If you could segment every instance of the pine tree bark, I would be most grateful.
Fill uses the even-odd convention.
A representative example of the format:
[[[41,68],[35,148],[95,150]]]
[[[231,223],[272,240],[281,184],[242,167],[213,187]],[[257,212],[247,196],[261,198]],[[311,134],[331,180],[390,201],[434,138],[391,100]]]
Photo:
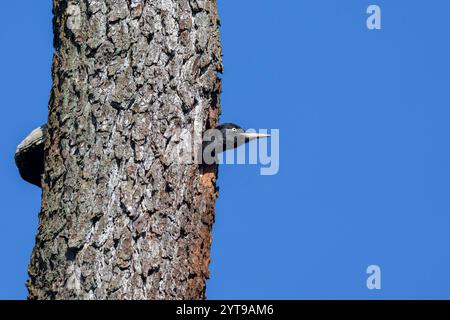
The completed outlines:
[[[42,204],[35,247],[30,261],[28,287],[29,299],[205,299],[205,281],[209,275],[210,249],[215,200],[217,196],[215,170],[194,163],[180,164],[169,156],[180,140],[180,129],[192,133],[216,126],[220,112],[220,97],[221,84],[217,74],[222,71],[221,51],[216,0],[53,0],[55,53],[52,67],[53,84],[49,105],[48,138],[45,145],[45,168],[42,180]]]

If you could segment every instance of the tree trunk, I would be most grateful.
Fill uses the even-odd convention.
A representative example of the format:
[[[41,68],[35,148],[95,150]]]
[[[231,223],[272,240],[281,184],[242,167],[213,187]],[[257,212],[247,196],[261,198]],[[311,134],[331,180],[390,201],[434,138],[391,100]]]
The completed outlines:
[[[45,166],[42,182],[43,191],[38,233],[29,268],[29,299],[204,299],[210,257],[211,231],[214,218],[214,206],[217,195],[215,170],[195,163],[181,164],[171,157],[180,140],[180,129],[192,134],[217,125],[220,109],[221,82],[216,73],[222,71],[221,51],[216,0],[53,0],[55,53],[53,63],[53,84],[49,106],[48,138],[45,144]]]

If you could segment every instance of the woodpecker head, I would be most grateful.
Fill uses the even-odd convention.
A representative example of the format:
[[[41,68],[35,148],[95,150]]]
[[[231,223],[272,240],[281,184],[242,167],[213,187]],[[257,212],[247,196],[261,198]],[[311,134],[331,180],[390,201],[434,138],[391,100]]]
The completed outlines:
[[[225,123],[221,125],[216,129],[220,130],[223,138],[223,149],[224,151],[229,149],[236,148],[243,144],[247,143],[252,140],[262,138],[266,138],[271,136],[268,134],[253,133],[247,132],[239,126],[235,124],[231,123]]]

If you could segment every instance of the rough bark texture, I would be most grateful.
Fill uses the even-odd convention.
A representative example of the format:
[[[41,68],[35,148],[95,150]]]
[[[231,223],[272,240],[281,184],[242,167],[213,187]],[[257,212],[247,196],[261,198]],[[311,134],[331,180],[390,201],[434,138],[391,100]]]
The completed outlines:
[[[211,235],[217,193],[215,171],[195,164],[178,164],[169,156],[179,141],[179,129],[202,130],[216,126],[220,112],[220,81],[216,74],[222,70],[220,41],[216,0],[53,0],[55,54],[53,64],[53,85],[49,106],[48,138],[45,145],[45,168],[42,181],[43,193],[38,232],[29,267],[29,299],[205,299],[205,282],[209,274]]]

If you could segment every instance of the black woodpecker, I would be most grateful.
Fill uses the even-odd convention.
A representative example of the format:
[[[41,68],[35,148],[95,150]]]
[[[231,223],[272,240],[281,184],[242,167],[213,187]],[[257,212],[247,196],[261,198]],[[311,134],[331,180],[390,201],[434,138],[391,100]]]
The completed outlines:
[[[19,170],[20,176],[26,181],[41,188],[41,176],[44,171],[44,146],[47,132],[47,128],[46,124],[35,129],[17,146],[15,154],[15,163]]]
[[[235,124],[231,123],[225,123],[215,128],[220,131],[220,133],[212,131],[211,132],[207,131],[203,139],[203,150],[207,147],[211,149],[216,148],[214,149],[224,151],[236,148],[244,144],[256,139],[271,137],[269,134],[251,133],[247,132],[239,126]]]
[[[40,127],[32,131],[17,147],[15,155],[15,161],[21,176],[24,180],[41,188],[41,177],[44,171],[44,148],[47,132],[47,125],[45,124]],[[213,151],[213,157],[215,150],[224,151],[238,147],[252,140],[271,136],[267,134],[251,133],[245,132],[242,128],[235,124],[231,123],[226,123],[217,127],[216,130],[207,131],[204,136],[202,146],[204,151],[207,148]]]

